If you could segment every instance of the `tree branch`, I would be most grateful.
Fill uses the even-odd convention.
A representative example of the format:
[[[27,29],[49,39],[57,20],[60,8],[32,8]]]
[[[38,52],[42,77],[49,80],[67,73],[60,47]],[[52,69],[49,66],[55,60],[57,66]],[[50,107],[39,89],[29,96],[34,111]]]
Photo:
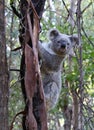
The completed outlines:
[[[88,8],[92,5],[92,2],[91,2],[81,11],[82,15],[86,10]]]

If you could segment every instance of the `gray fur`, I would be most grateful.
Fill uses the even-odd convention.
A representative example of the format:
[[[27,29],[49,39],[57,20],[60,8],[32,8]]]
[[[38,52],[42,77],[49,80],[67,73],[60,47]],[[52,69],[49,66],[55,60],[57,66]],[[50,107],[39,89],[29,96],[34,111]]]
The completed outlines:
[[[43,43],[39,42],[39,54],[42,60],[41,69],[43,84],[45,96],[46,100],[47,110],[49,110],[55,107],[56,103],[57,104],[61,89],[61,71],[62,63],[68,54],[69,55],[74,55],[73,48],[76,44],[75,43],[79,44],[78,43],[78,37],[76,36],[70,36],[65,34],[61,34],[58,30],[54,29],[53,29],[49,31],[49,36],[50,42],[48,43]]]

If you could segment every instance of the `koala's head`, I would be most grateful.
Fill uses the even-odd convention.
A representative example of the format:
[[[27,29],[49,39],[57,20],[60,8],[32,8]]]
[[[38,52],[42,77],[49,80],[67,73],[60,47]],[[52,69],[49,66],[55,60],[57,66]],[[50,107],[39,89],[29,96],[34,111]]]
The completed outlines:
[[[64,55],[69,54],[70,55],[74,55],[73,48],[74,46],[78,44],[79,41],[77,36],[75,35],[68,35],[60,33],[57,29],[53,29],[49,31],[49,38],[51,41],[51,49],[56,53],[59,55]]]

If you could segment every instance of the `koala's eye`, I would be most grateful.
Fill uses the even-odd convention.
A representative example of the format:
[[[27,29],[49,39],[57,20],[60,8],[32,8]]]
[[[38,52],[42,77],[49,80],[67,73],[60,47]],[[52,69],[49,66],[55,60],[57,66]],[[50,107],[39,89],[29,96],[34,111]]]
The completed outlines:
[[[59,43],[60,43],[60,41],[56,41]]]
[[[70,45],[68,42],[67,45]]]

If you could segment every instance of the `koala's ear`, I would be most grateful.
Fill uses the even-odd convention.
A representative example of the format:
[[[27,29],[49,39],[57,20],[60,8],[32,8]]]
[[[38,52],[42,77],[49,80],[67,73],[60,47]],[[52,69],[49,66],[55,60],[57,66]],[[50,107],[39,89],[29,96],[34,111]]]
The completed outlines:
[[[49,38],[51,41],[55,39],[59,34],[59,31],[56,29],[51,29],[49,32]]]
[[[75,46],[79,46],[79,42],[78,35],[76,34],[72,34],[74,35],[69,36],[70,40],[74,47]]]
[[[69,55],[75,57],[75,54],[73,48],[71,48],[70,52],[69,50]]]

